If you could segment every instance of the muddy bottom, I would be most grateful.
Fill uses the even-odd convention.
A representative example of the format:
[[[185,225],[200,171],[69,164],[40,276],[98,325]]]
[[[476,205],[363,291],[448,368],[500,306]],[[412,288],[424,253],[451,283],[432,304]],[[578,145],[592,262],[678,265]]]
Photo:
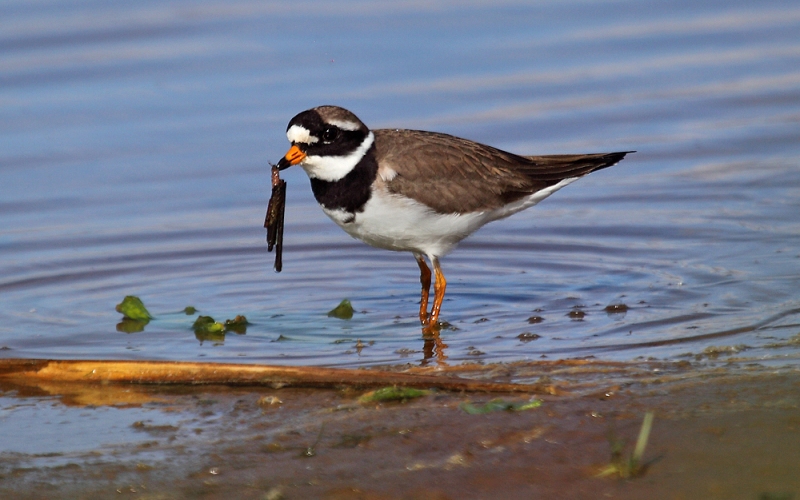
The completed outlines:
[[[58,417],[38,424],[45,440],[48,428],[60,425],[63,433],[79,434],[87,428],[109,435],[87,448],[75,443],[39,443],[34,451],[9,451],[8,439],[0,456],[0,498],[256,498],[260,499],[329,498],[399,499],[406,498],[546,498],[785,499],[800,498],[800,372],[733,363],[699,370],[686,362],[626,364],[522,364],[458,367],[444,374],[498,381],[537,379],[560,387],[559,395],[447,392],[435,391],[405,402],[366,403],[359,400],[365,390],[347,389],[248,388],[23,382],[2,382],[4,433],[23,409],[61,412]],[[612,446],[624,443],[623,456],[632,451],[644,414],[653,410],[656,419],[643,459],[646,466],[639,478],[596,477],[611,461]],[[541,406],[517,411],[467,412],[497,398],[510,404],[542,400]],[[93,442],[90,435],[76,441]],[[119,423],[115,431],[107,420]]]

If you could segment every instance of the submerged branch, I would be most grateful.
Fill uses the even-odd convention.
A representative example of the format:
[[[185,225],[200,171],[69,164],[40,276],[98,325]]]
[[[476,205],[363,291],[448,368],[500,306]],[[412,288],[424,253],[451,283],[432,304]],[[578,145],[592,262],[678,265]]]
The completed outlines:
[[[315,367],[295,367],[260,365],[161,361],[131,361],[4,359],[0,361],[0,379],[11,380],[34,380],[58,382],[82,382],[163,385],[220,385],[286,387],[312,387],[325,388],[348,387],[371,388],[388,386],[428,388],[450,391],[555,394],[557,389],[550,385],[499,383],[486,382],[450,376],[421,375],[362,369],[346,369]]]

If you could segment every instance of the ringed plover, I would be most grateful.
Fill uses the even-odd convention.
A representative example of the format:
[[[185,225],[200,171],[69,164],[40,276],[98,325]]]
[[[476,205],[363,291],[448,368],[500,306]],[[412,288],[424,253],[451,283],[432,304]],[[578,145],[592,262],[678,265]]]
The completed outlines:
[[[414,130],[394,129],[371,130],[352,112],[337,106],[320,106],[300,113],[290,120],[286,134],[292,146],[278,164],[280,170],[299,164],[309,176],[313,193],[324,213],[351,236],[377,248],[412,252],[420,268],[421,296],[419,318],[426,329],[436,329],[447,283],[438,261],[465,238],[487,223],[509,216],[536,204],[556,191],[590,173],[616,164],[630,152],[536,156],[521,156],[447,134]],[[428,308],[431,273],[423,257],[428,258],[433,268],[434,298],[430,314]]]

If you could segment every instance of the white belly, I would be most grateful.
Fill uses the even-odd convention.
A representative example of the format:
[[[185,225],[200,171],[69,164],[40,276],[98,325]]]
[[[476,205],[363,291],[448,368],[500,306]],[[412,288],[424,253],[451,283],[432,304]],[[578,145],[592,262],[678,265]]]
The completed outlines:
[[[353,214],[342,210],[330,210],[323,207],[323,211],[346,232],[352,236],[378,248],[400,251],[407,251],[439,257],[448,253],[463,239],[488,222],[509,216],[517,212],[534,205],[554,192],[577,178],[571,178],[505,206],[494,210],[459,214],[440,214],[411,199],[392,194],[385,191],[373,194],[365,206],[363,212],[357,212],[353,219]]]
[[[375,247],[399,251],[408,251],[430,255],[442,256],[450,251],[457,243],[483,225],[486,214],[482,213],[456,214],[438,214],[416,201],[394,195],[384,193],[379,196],[373,195],[365,206],[363,212],[357,212],[353,220],[353,214],[340,210],[322,210],[335,222],[350,235]]]

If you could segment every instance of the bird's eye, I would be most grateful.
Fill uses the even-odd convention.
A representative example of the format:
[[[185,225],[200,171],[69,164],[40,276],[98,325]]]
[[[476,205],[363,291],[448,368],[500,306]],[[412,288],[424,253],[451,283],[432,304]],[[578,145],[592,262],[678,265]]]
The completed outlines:
[[[329,127],[324,130],[322,135],[322,139],[324,143],[329,143],[335,140],[338,135],[338,129],[334,127]]]

